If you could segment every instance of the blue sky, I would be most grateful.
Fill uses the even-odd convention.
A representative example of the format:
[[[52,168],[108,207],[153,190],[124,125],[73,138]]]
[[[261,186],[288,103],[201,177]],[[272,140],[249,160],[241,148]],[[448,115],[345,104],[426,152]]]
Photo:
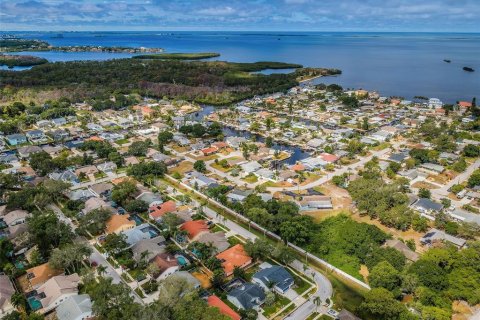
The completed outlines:
[[[203,0],[135,0],[114,1],[84,0],[0,0],[0,30],[172,30],[234,30],[331,31],[423,31],[480,32],[480,0],[301,0],[241,0],[225,1]]]

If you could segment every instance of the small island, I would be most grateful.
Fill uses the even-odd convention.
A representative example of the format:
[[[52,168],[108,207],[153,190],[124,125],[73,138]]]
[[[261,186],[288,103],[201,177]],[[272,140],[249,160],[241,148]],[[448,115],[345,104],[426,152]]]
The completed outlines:
[[[463,70],[469,72],[474,72],[475,70],[473,68],[469,67],[463,67]]]
[[[442,60],[447,63],[451,63],[451,60],[447,59]]]
[[[211,53],[208,52],[204,53],[164,53],[154,54],[140,55],[132,57],[132,58],[137,59],[148,59],[181,60],[198,60],[211,58],[215,57],[219,57],[221,55],[218,53]]]
[[[28,55],[10,55],[0,54],[0,65],[5,65],[9,67],[9,68],[18,67],[28,67],[43,64],[48,62],[46,59],[34,56]]]

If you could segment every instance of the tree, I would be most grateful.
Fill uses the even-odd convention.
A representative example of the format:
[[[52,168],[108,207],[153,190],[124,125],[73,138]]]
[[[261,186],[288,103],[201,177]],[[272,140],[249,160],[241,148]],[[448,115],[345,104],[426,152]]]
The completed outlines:
[[[129,155],[138,156],[145,156],[148,150],[152,143],[151,140],[147,140],[145,141],[135,141],[130,145],[128,149],[128,153]]]
[[[235,266],[233,272],[234,277],[237,278],[241,278],[247,280],[246,278],[246,274],[244,270],[241,268],[237,266]]]
[[[166,165],[162,162],[157,162],[153,161],[151,162],[143,162],[130,166],[127,170],[127,175],[131,176],[140,181],[146,182],[155,178],[159,178],[163,176],[167,171]]]
[[[62,223],[52,211],[46,211],[48,212],[33,215],[30,219],[27,220],[27,229],[30,237],[30,241],[37,246],[39,253],[45,258],[49,258],[51,250],[72,242],[74,235],[71,230],[70,226],[63,222]]]
[[[370,285],[374,288],[378,287],[382,287],[390,291],[394,290],[400,286],[401,280],[399,272],[391,265],[387,261],[382,261],[375,266],[370,272],[368,277]]]
[[[137,190],[137,188],[134,182],[130,180],[125,180],[114,186],[111,196],[113,201],[122,205],[124,205],[128,203],[128,199],[132,197],[132,196]]]
[[[480,185],[480,170],[478,169],[476,170],[475,170],[469,178],[468,181],[468,186],[470,187],[474,187],[478,185]]]
[[[254,242],[249,239],[244,245],[244,250],[245,248],[246,253],[254,259],[264,259],[269,256],[272,250],[271,245],[265,240],[257,238]]]
[[[291,250],[286,246],[282,244],[278,244],[275,248],[272,253],[272,257],[277,260],[281,262],[282,264],[287,265],[294,261],[294,256]]]
[[[214,288],[220,289],[223,285],[225,282],[225,275],[223,270],[221,269],[215,269],[213,272],[212,278],[211,279],[211,283]]]
[[[87,257],[91,255],[92,251],[90,247],[85,244],[81,242],[78,242],[65,245],[61,248],[57,248],[52,251],[49,261],[49,263],[53,269],[65,269],[73,272],[77,272],[80,266],[82,261]]]
[[[102,245],[105,250],[110,254],[115,255],[126,249],[128,247],[128,243],[126,241],[126,236],[123,234],[119,234],[111,233],[113,234],[108,234],[105,238],[103,245]]]
[[[26,309],[27,301],[25,297],[22,293],[18,292],[14,292],[10,299],[11,304],[16,308],[20,310],[24,310]]]
[[[419,197],[421,198],[425,198],[430,199],[431,197],[431,191],[429,189],[421,188],[420,187],[418,194]]]
[[[391,292],[384,288],[374,288],[365,294],[365,299],[362,303],[359,308],[363,311],[373,315],[375,319],[399,319],[400,315],[407,312],[406,308],[399,301],[395,300]]]
[[[205,162],[202,160],[198,160],[194,163],[193,167],[195,170],[201,173],[205,173],[207,170]]]
[[[44,151],[40,151],[42,152],[38,152],[31,155],[29,161],[30,166],[34,169],[36,173],[42,176],[44,176],[52,172],[56,169],[58,168],[54,162],[53,162],[52,158],[49,154]]]
[[[273,138],[269,136],[265,139],[265,144],[267,148],[271,148],[273,145]]]
[[[164,150],[164,146],[173,140],[173,134],[169,131],[163,131],[158,134],[158,142],[160,150],[161,151],[163,152]]]
[[[422,309],[421,316],[422,314],[422,319],[429,320],[450,320],[452,316],[450,312],[444,309],[438,307],[430,306],[424,306]]]
[[[128,202],[125,206],[125,210],[132,213],[142,213],[147,211],[149,207],[148,203],[147,203],[144,201],[139,199],[129,200]]]
[[[469,144],[465,146],[463,150],[463,155],[467,157],[478,157],[480,154],[480,147],[476,145],[470,144]]]
[[[87,235],[89,234],[94,235],[98,235],[105,230],[107,220],[111,217],[111,213],[108,209],[100,208],[91,211],[84,215],[79,218],[79,226],[77,229],[77,233]]]
[[[266,306],[270,306],[274,304],[272,303],[275,303],[276,299],[276,297],[274,293],[270,291],[268,291],[265,296],[265,302],[264,302]]]

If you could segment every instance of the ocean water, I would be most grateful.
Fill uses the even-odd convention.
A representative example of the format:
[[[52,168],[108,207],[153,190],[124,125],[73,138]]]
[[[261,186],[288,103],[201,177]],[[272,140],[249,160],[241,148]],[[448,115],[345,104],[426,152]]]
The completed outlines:
[[[281,32],[64,32],[62,38],[56,37],[58,33],[18,32],[17,36],[44,40],[56,46],[79,45],[125,46],[134,47],[162,47],[168,52],[218,52],[222,56],[213,59],[239,62],[276,61],[298,63],[311,67],[327,67],[341,69],[343,73],[339,76],[322,78],[316,82],[337,83],[347,88],[361,88],[369,90],[376,90],[383,96],[399,96],[409,99],[418,96],[437,97],[446,102],[454,102],[458,100],[470,100],[475,96],[480,97],[480,33],[471,34],[445,33],[387,33]],[[52,61],[58,61],[121,58],[131,56],[127,54],[44,52],[37,54]],[[461,69],[466,66],[474,68],[476,72],[466,72]],[[452,63],[446,63],[442,59],[449,59]]]

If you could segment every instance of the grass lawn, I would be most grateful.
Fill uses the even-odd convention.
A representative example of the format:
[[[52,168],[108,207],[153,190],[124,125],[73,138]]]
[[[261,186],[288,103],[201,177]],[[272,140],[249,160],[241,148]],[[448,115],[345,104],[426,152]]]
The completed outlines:
[[[102,172],[98,172],[94,174],[95,179],[101,179],[106,177],[108,176],[104,173]]]
[[[129,139],[123,138],[125,139],[120,139],[115,141],[116,144],[121,145],[128,143],[129,143]]]
[[[284,307],[290,303],[289,299],[285,297],[280,295],[276,295],[276,299],[274,303],[272,305],[268,306],[263,306],[263,314],[265,317],[269,317],[277,312]]]
[[[372,147],[371,146],[371,150],[378,151],[388,148],[391,146],[390,143],[386,142],[383,142],[376,146]]]
[[[232,236],[227,239],[228,243],[229,241],[230,246],[233,246],[237,244],[242,244],[243,242],[236,237],[234,236]]]
[[[257,176],[253,174],[250,174],[244,178],[242,178],[242,180],[248,183],[254,183],[258,181],[258,177]]]
[[[312,320],[316,318],[319,314],[320,313],[314,312],[305,320]],[[318,319],[323,319],[325,318],[321,318],[325,316],[326,317],[329,319],[333,319],[325,315],[323,315]]]
[[[181,174],[183,174],[185,173],[193,170],[193,163],[188,161],[183,161],[174,167],[169,170],[172,172],[177,172]]]
[[[293,288],[297,294],[301,295],[311,288],[311,284],[307,282],[298,276],[294,274],[291,273],[294,279],[295,285]]]
[[[284,317],[295,309],[295,304],[292,304],[288,307],[281,313],[274,318],[276,319],[283,319]]]
[[[135,291],[141,298],[145,298],[145,296],[143,292],[140,288],[136,288]]]
[[[230,230],[229,228],[223,225],[217,223],[217,224],[209,231],[213,233],[215,232],[222,231],[220,232],[225,232]]]
[[[211,166],[213,168],[223,172],[228,172],[232,170],[232,167],[229,167],[225,168],[220,165],[221,164],[216,163],[212,163]]]

